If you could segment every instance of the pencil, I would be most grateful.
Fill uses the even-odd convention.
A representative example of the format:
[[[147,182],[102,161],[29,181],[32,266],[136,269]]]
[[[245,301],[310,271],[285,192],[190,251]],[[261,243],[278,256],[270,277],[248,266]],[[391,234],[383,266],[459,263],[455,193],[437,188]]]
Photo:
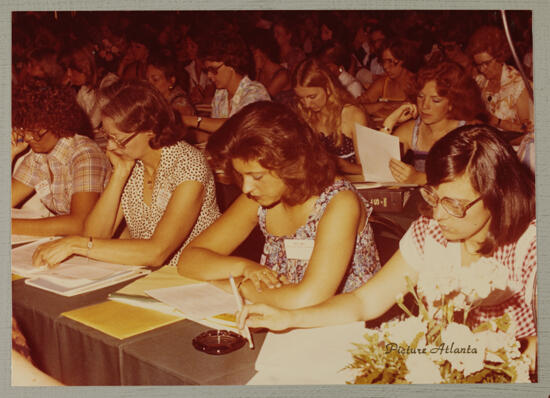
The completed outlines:
[[[230,275],[229,274],[229,279],[233,293],[237,303],[238,311],[242,311],[243,306],[242,299],[235,284],[234,278]],[[246,325],[245,328],[245,338],[247,338],[249,342],[249,346],[252,350],[254,347],[250,332],[248,327]]]

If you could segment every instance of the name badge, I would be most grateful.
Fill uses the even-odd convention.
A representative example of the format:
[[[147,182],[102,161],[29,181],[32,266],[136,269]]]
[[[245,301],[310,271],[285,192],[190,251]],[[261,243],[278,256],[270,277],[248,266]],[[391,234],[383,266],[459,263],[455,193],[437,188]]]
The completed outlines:
[[[48,181],[40,181],[35,187],[36,194],[41,198],[44,198],[51,194],[51,192],[50,185]]]
[[[163,188],[160,188],[157,195],[156,202],[159,208],[164,209],[166,209],[171,197],[171,192]]]
[[[289,239],[285,239],[284,243],[286,254],[288,259],[309,260],[311,256],[314,246],[315,241],[311,239],[294,239],[296,240]]]

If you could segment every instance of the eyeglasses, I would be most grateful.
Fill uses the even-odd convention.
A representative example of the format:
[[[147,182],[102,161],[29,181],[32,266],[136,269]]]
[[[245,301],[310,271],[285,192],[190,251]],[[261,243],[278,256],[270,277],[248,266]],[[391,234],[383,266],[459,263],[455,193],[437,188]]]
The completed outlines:
[[[491,59],[477,63],[476,64],[477,69],[488,68],[490,64],[494,61],[494,58],[491,58]]]
[[[430,186],[422,186],[420,190],[421,195],[424,200],[430,207],[435,208],[437,207],[438,203],[440,203],[444,210],[450,215],[457,218],[464,218],[468,209],[482,199],[479,197],[473,201],[467,204],[465,204],[458,200],[446,197],[440,199]]]
[[[385,66],[389,64],[391,66],[396,66],[402,61],[398,60],[386,59],[382,59],[382,66]]]
[[[106,136],[108,139],[109,140],[116,144],[120,149],[125,149],[127,144],[139,134],[141,132],[137,132],[135,133],[134,133],[127,138],[121,141],[116,138],[115,137],[108,134],[106,134]]]
[[[46,135],[50,130],[43,128],[38,129],[17,127],[18,128],[14,128],[14,130],[18,136],[22,139],[23,139],[28,132],[34,141],[40,141],[42,137]]]
[[[210,73],[213,75],[217,75],[218,72],[221,67],[224,66],[224,63],[219,64],[221,65],[215,66],[209,66],[204,68],[204,69],[206,73]]]

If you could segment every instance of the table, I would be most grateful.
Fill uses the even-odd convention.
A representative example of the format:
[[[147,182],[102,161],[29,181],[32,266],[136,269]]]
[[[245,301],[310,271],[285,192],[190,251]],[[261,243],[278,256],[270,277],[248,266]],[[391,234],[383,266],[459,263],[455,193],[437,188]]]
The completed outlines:
[[[188,320],[184,320],[122,340],[117,339],[102,332],[60,315],[63,312],[104,301],[109,293],[119,289],[130,281],[74,297],[64,297],[26,285],[23,280],[12,281],[12,303],[13,313],[28,341],[33,358],[42,370],[68,385],[157,385],[180,384],[245,384],[255,373],[254,365],[266,333],[254,334],[255,349],[251,350],[246,347],[223,356],[214,356],[198,352],[191,344],[192,338],[209,328]]]

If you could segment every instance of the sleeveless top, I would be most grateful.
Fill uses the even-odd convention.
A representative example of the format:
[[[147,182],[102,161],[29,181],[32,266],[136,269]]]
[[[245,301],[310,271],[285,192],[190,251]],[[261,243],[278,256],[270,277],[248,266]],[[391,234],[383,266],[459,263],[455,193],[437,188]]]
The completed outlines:
[[[285,246],[285,240],[315,240],[318,225],[328,204],[334,195],[342,191],[351,190],[360,198],[367,212],[367,218],[363,230],[357,234],[354,252],[347,270],[338,289],[337,293],[352,291],[361,286],[376,273],[380,270],[380,262],[371,225],[368,222],[368,218],[372,212],[372,207],[355,189],[348,180],[337,180],[323,191],[315,204],[314,211],[309,216],[305,224],[298,228],[294,234],[285,236],[275,236],[266,231],[266,217],[267,209],[261,206],[258,210],[259,226],[266,239],[260,263],[265,266],[287,277],[291,283],[298,283],[302,280],[308,265],[308,260],[288,258]]]
[[[336,146],[332,137],[333,136],[325,136],[324,134],[320,134],[321,140],[325,146],[329,153],[336,155],[337,157],[348,161],[352,163],[356,164],[356,156],[352,138],[347,136],[343,135],[343,139],[340,146]]]
[[[416,170],[420,172],[425,172],[425,164],[427,156],[429,151],[424,151],[417,149],[418,136],[421,119],[422,118],[418,117],[415,122],[413,129],[411,143],[411,150],[413,154],[413,165]],[[459,121],[459,124],[457,128],[465,125],[467,121],[461,120],[463,121]]]

